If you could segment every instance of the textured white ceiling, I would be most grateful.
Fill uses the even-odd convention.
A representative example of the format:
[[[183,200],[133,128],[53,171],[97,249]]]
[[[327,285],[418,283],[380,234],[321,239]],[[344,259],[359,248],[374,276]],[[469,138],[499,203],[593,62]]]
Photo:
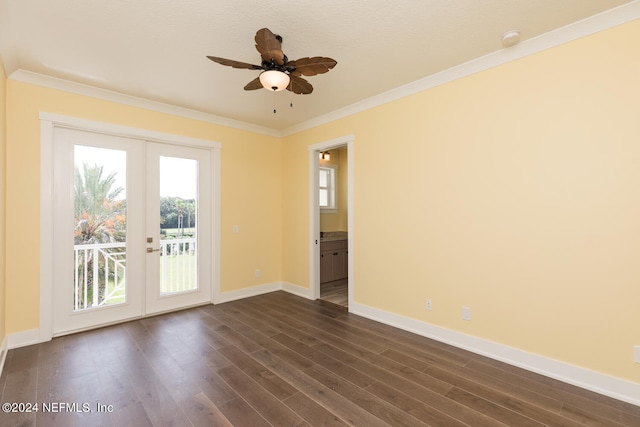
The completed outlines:
[[[629,2],[625,0],[399,0],[335,0],[313,1],[289,0],[247,0],[225,1],[202,0],[0,0],[0,50],[9,76],[16,70],[25,70],[274,129],[284,129],[503,48],[499,39],[506,30],[519,29],[525,40]],[[244,91],[243,86],[258,75],[258,71],[234,69],[210,62],[206,54],[259,64],[260,59],[253,40],[256,31],[264,26],[283,37],[283,50],[291,60],[307,56],[329,56],[339,63],[330,73],[307,78],[315,87],[311,95],[294,95],[288,92],[270,93],[266,90]]]

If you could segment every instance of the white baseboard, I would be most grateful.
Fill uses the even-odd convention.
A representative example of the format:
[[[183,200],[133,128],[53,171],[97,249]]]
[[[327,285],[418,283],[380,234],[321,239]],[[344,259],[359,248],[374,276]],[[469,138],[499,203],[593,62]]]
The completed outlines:
[[[640,384],[621,379],[556,360],[462,333],[388,312],[358,303],[353,303],[350,308],[350,312],[358,315],[460,348],[497,360],[552,378],[623,401],[640,406]]]
[[[9,350],[21,347],[23,347],[35,344],[42,342],[39,329],[33,329],[25,331],[11,334],[7,335],[7,344]]]
[[[457,347],[549,377],[629,403],[640,406],[640,384],[611,376],[497,343],[378,309],[358,303],[352,303],[349,309],[351,313],[364,317]],[[311,289],[284,282],[274,282],[257,286],[221,293],[218,303],[223,303],[281,290],[308,299],[313,299]],[[39,343],[41,339],[38,328],[6,336],[0,347],[0,375],[8,350]]]
[[[305,288],[291,283],[283,282],[282,285],[282,290],[292,294],[312,300],[316,298],[313,297],[313,292],[311,288]]]
[[[259,295],[276,291],[282,289],[282,282],[274,282],[270,283],[241,289],[232,291],[225,292],[221,292],[218,301],[215,301],[215,304],[223,303]]]
[[[8,341],[7,336],[5,336],[2,341],[0,345],[0,374],[1,376],[3,371],[5,360],[6,362],[6,358],[8,351]]]
[[[283,290],[301,297],[312,299],[310,289],[288,283],[276,282],[221,293],[219,299],[214,303],[218,304],[259,295],[276,291]],[[3,362],[6,355],[6,350],[17,348],[40,343],[49,340],[41,338],[39,329],[32,329],[25,331],[16,333],[5,336],[0,351],[1,362]]]
[[[215,304],[223,303],[259,295],[276,291],[282,290],[295,295],[309,299],[314,299],[312,295],[312,290],[309,288],[305,288],[291,283],[283,282],[275,282],[232,291],[222,292],[218,300]]]

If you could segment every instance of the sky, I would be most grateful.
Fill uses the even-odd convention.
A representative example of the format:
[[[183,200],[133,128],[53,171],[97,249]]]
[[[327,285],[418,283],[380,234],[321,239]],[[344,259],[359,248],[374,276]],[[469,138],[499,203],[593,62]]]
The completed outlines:
[[[160,156],[160,197],[166,197],[171,196],[186,199],[195,199],[197,190],[197,161],[192,159],[185,159],[173,157]],[[124,191],[120,194],[121,198],[126,198],[126,152],[121,150],[91,147],[89,146],[75,145],[74,154],[74,163],[79,166],[81,171],[83,163],[104,165],[103,175],[106,176],[112,172],[116,172],[116,178],[114,188],[123,187]]]

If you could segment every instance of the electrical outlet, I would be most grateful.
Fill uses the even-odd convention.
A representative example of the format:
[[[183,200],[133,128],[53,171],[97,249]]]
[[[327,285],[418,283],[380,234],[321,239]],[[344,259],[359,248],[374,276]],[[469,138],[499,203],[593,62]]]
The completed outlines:
[[[426,310],[427,310],[431,311],[433,307],[433,304],[431,299],[426,299]]]
[[[255,272],[255,277],[260,277],[261,275],[261,271],[260,269],[256,269]]]
[[[634,360],[636,363],[640,363],[640,345],[635,345],[634,348]]]
[[[471,321],[471,309],[467,307],[462,307],[462,319],[467,321]]]

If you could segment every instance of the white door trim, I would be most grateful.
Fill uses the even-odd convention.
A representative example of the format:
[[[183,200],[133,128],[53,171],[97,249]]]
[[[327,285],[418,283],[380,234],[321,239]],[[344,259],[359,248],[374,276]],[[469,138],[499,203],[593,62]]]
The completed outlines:
[[[39,342],[50,341],[53,336],[53,301],[52,297],[53,283],[53,214],[54,210],[53,189],[53,146],[54,128],[60,127],[141,139],[148,141],[201,148],[210,150],[212,161],[211,187],[212,191],[211,208],[213,237],[211,245],[212,293],[210,302],[215,302],[214,296],[220,294],[220,279],[219,262],[220,254],[220,152],[222,144],[218,142],[124,126],[49,113],[41,112],[39,116],[41,122],[40,127],[40,303]]]
[[[79,310],[71,304],[69,296],[74,294],[74,268],[69,268],[73,263],[75,242],[71,238],[75,227],[74,214],[74,177],[75,147],[82,146],[117,152],[125,158],[126,169],[123,186],[126,190],[127,203],[126,240],[127,265],[132,266],[143,266],[145,262],[144,249],[144,230],[138,225],[144,222],[145,202],[144,198],[145,190],[144,158],[145,144],[144,140],[59,127],[54,127],[53,160],[54,167],[53,188],[53,267],[52,276],[54,281],[52,298],[53,336],[74,332],[126,319],[137,318],[144,314],[142,304],[143,293],[140,286],[126,286],[126,297],[123,303],[91,308],[90,304],[87,310]],[[126,268],[126,284],[141,283],[144,278],[143,268]]]
[[[209,201],[211,194],[211,169],[209,153],[206,149],[146,142],[146,193],[145,198],[147,208],[145,225],[146,229],[145,236],[153,238],[155,243],[146,243],[145,247],[159,248],[162,242],[162,238],[160,234],[161,164],[160,159],[164,156],[190,160],[198,165],[193,170],[196,181],[197,193],[196,197],[197,203],[197,231],[196,235],[197,243],[197,287],[189,291],[162,294],[160,286],[160,252],[146,253],[146,272],[145,277],[146,287],[143,314],[148,315],[175,310],[177,305],[183,308],[212,302],[211,277],[211,253],[212,245],[210,241],[213,236],[211,225],[212,216],[210,212],[212,207]]]
[[[354,264],[353,260],[354,252],[354,210],[353,195],[354,159],[354,142],[355,138],[352,134],[308,146],[309,154],[309,206],[310,222],[309,231],[310,257],[309,261],[311,298],[315,300],[320,297],[320,268],[319,264],[320,256],[320,214],[318,190],[319,181],[319,152],[345,146],[347,147],[347,164],[348,168],[347,175],[347,200],[348,214],[347,218],[348,234],[348,299],[349,311],[352,311],[354,288]]]

